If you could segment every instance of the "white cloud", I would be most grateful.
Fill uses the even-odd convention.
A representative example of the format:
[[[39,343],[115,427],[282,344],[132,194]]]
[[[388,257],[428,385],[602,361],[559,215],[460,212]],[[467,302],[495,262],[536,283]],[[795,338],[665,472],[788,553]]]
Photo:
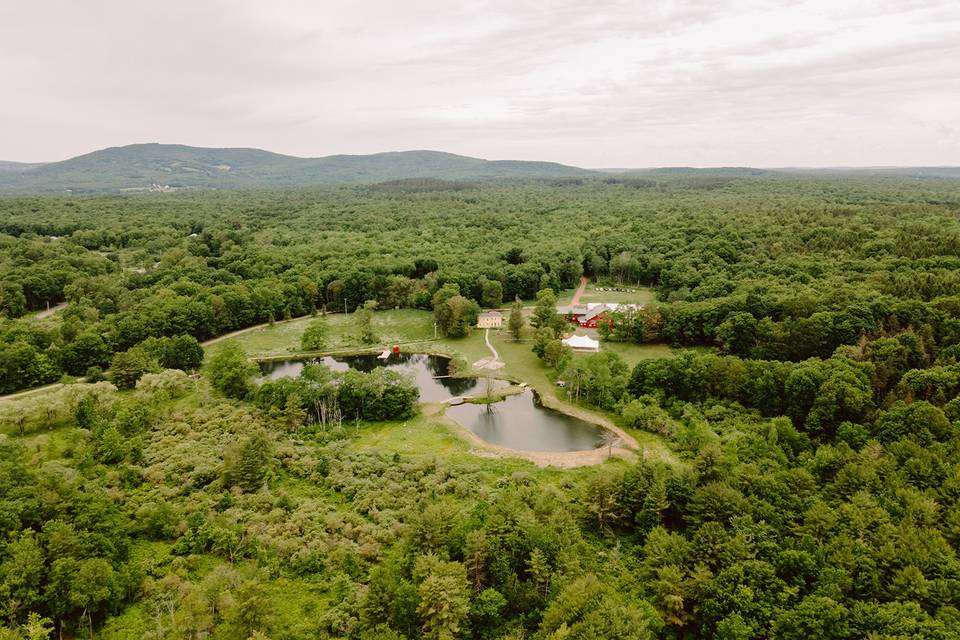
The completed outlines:
[[[954,2],[698,2],[691,0],[662,3],[502,0],[468,2],[361,0],[349,4],[306,0],[264,3],[252,0],[172,2],[39,0],[0,7],[0,75],[6,90],[0,105],[0,159],[53,160],[106,146],[152,140],[214,146],[254,146],[300,155],[373,152],[393,149],[432,148],[491,158],[550,159],[584,166],[725,165],[960,164],[954,120],[960,93],[960,5]]]

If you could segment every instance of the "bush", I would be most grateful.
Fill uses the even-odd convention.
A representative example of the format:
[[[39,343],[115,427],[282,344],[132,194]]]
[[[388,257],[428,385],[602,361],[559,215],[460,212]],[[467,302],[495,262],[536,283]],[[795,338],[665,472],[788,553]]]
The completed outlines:
[[[131,389],[135,387],[138,381],[144,374],[158,371],[160,367],[156,359],[147,354],[142,348],[135,347],[125,352],[115,354],[112,360],[109,375],[111,382],[119,389]]]
[[[214,388],[227,397],[243,399],[249,396],[251,392],[251,380],[258,372],[257,366],[247,358],[246,354],[240,345],[235,342],[228,342],[217,355],[212,358],[207,374]]]
[[[150,373],[143,375],[136,385],[137,392],[143,395],[156,397],[177,398],[185,394],[191,387],[190,377],[183,371],[176,369],[167,369],[158,373]]]
[[[87,369],[85,376],[85,381],[89,383],[93,383],[100,382],[106,380],[106,376],[101,368],[97,366],[92,366]]]
[[[327,345],[329,329],[326,319],[322,318],[318,318],[310,323],[304,332],[301,338],[301,346],[303,350],[310,351],[318,351],[324,349]]]

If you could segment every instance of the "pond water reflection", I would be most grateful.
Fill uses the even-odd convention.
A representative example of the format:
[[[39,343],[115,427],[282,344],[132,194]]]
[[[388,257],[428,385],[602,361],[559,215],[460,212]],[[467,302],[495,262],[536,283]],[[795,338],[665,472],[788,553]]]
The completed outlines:
[[[543,406],[535,394],[527,388],[522,394],[508,396],[504,400],[490,404],[467,403],[448,407],[445,414],[488,443],[518,450],[544,452],[564,452],[592,450],[601,445],[606,430],[594,424]],[[374,354],[361,355],[329,356],[316,359],[298,359],[263,361],[260,365],[264,380],[298,376],[306,364],[321,362],[333,371],[357,370],[367,372],[383,367],[410,375],[418,386],[421,402],[440,402],[454,397],[484,394],[489,383],[491,390],[502,389],[511,384],[505,380],[456,377],[448,377],[449,358],[425,354],[392,354],[385,360]]]
[[[511,396],[500,402],[489,404],[476,404],[468,403],[447,408],[446,414],[485,441],[493,444],[523,451],[556,452],[582,451],[595,449],[603,443],[605,429],[580,419],[543,406],[537,396],[529,389],[520,394]]]
[[[425,354],[402,354],[392,354],[386,359],[380,359],[377,355],[369,354],[338,356],[328,356],[316,359],[298,359],[263,361],[259,364],[265,380],[298,376],[306,364],[319,362],[334,371],[345,371],[351,369],[366,372],[382,367],[412,376],[420,391],[420,401],[425,402],[439,402],[453,397],[477,394],[485,392],[487,383],[485,379],[457,377],[448,377],[450,358]],[[491,389],[501,389],[510,385],[506,381],[494,379],[490,381]]]

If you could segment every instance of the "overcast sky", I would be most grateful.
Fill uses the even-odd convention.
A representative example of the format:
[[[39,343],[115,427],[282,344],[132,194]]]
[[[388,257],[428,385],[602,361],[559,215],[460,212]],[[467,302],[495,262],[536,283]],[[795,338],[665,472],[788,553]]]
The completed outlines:
[[[451,1],[447,0],[166,0],[162,2],[134,0],[0,0],[0,160],[53,161],[109,146],[152,141],[208,146],[249,146],[302,156],[412,149],[435,149],[494,159],[543,159],[590,167],[852,165],[960,165],[960,1],[817,0],[780,2],[544,0]]]

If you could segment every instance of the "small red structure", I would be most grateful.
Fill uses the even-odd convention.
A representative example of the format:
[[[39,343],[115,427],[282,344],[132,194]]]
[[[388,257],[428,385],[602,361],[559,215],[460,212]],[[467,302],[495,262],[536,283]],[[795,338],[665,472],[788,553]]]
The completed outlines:
[[[398,354],[400,353],[400,349],[399,345],[393,345],[393,346],[392,350],[393,354]]]

